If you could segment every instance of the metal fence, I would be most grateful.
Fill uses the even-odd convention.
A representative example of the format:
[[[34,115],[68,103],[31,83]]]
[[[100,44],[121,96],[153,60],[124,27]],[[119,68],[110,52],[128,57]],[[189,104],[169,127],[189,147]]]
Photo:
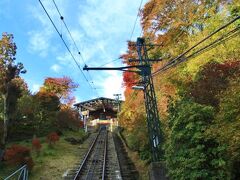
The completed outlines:
[[[10,180],[14,178],[14,179],[21,180],[28,180],[28,172],[27,165],[25,165],[23,166],[14,172],[3,180]]]

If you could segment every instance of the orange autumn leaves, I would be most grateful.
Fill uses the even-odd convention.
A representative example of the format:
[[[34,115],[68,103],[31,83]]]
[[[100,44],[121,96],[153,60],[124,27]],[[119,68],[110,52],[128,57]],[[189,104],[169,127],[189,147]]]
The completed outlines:
[[[66,107],[70,107],[75,101],[75,97],[72,94],[72,93],[78,86],[78,84],[74,83],[72,79],[66,76],[65,76],[58,78],[54,78],[50,77],[46,78],[43,85],[40,89],[39,93],[42,94],[46,93],[51,94],[57,96],[62,104],[61,106],[62,108]]]

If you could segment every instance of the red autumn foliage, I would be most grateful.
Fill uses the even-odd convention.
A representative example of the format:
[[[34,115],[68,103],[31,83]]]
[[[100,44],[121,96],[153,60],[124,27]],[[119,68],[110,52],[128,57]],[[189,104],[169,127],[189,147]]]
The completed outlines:
[[[32,149],[36,151],[38,153],[39,153],[42,147],[42,146],[39,139],[38,138],[34,138],[32,141]]]
[[[59,110],[60,102],[58,97],[53,93],[49,92],[39,91],[35,96],[34,94],[34,99],[35,97],[36,101],[40,102],[40,106],[44,109],[48,110],[49,111],[57,111]]]
[[[218,107],[219,102],[219,98],[217,98],[217,95],[228,87],[229,81],[232,77],[235,77],[240,76],[240,61],[229,61],[222,64],[216,62],[212,62],[205,65],[198,75],[198,77],[196,81],[190,84],[189,95],[191,97],[198,103]]]
[[[5,151],[4,158],[7,164],[12,165],[22,165],[27,164],[28,168],[31,169],[34,165],[33,161],[31,157],[30,149],[27,147],[19,145],[13,144],[15,145],[13,145]]]
[[[84,125],[83,121],[81,121],[80,120],[79,125],[82,129],[84,126]]]
[[[137,78],[135,74],[132,72],[127,72],[127,71],[123,73],[123,78],[124,84],[126,87],[130,87],[130,88],[134,85],[135,85],[137,81],[136,78]]]
[[[68,77],[64,76],[64,77],[57,78],[53,78],[49,77],[45,79],[44,84],[44,85],[41,89],[41,91],[55,94],[61,101],[61,102],[65,104],[69,107],[75,102],[75,98],[72,96],[72,92],[78,87],[78,84],[74,83],[72,79]]]
[[[58,112],[57,116],[57,120],[59,128],[64,129],[78,130],[79,128],[83,127],[82,122],[80,119],[79,114],[76,110],[68,109],[70,108],[66,108],[64,109],[60,109],[62,110]]]
[[[59,142],[59,135],[55,132],[53,132],[47,135],[47,141],[50,146],[51,146],[57,142],[58,140]]]

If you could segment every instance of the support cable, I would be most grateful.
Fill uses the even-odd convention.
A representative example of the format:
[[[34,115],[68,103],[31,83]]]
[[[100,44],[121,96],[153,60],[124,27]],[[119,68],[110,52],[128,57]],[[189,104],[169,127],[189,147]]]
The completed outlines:
[[[193,46],[188,49],[184,52],[176,57],[172,59],[165,65],[161,68],[152,73],[152,76],[154,76],[159,73],[167,69],[169,69],[169,66],[171,66],[176,63],[178,63],[175,61],[179,60],[182,61],[183,58],[184,60],[184,56],[199,45],[201,44],[218,32],[227,27],[239,19],[240,19],[240,16],[239,16],[235,18],[229,22],[222,26],[216,30],[200,41]],[[221,38],[216,41],[218,41],[223,38]],[[238,26],[237,29],[239,28]],[[214,43],[216,43],[215,41]]]
[[[72,40],[75,47],[78,53],[78,54],[85,65],[86,65],[86,61],[84,60],[83,56],[76,43],[66,23],[63,16],[62,15],[55,1],[56,0],[52,0],[56,9],[57,9],[58,15],[59,13],[60,18],[64,24],[65,28],[66,28],[69,35],[71,39]],[[97,96],[99,97],[97,90],[93,81],[93,79],[89,71],[88,74],[90,81],[92,84],[93,88],[96,92]]]
[[[74,56],[67,44],[65,40],[63,39],[62,35],[58,29],[50,16],[45,7],[41,1],[42,0],[39,0],[39,2],[41,5],[47,16],[51,22],[54,28],[58,34],[64,44],[72,58],[80,71],[84,78],[92,89],[96,91],[96,87],[95,89],[90,83],[86,76],[83,72],[82,68],[81,67]],[[57,9],[59,12],[58,8]]]
[[[136,90],[132,92],[134,93],[131,94],[131,98],[128,100],[128,104],[126,108],[125,106],[124,109],[129,109],[132,101],[136,98],[139,92],[139,91]]]
[[[153,3],[149,13],[149,15],[152,13],[155,3],[155,0],[153,0]],[[139,37],[142,37],[143,31],[143,26],[142,29]],[[147,16],[147,19],[144,21],[148,21],[149,20],[149,16]]]
[[[122,58],[119,58],[121,57],[117,58],[108,62],[105,63],[97,67],[102,67],[106,65],[116,61]]]
[[[133,28],[131,32],[130,39],[131,42],[133,34],[134,33],[137,21],[137,20],[139,16],[139,12],[140,12],[143,1],[144,0],[141,0],[138,10],[138,12],[136,18],[134,22]]]
[[[64,19],[64,18],[60,12],[58,7],[55,1],[56,0],[52,0],[54,4],[54,6],[55,6],[60,17],[60,18],[64,24],[65,28],[66,28],[71,39],[72,40],[75,47],[78,52],[78,54],[79,54],[81,58],[84,63],[85,64],[86,64],[81,52],[76,44],[76,43],[67,25]]]
[[[212,49],[215,48],[215,47],[223,42],[224,42],[233,38],[237,35],[238,35],[240,29],[240,25],[239,27],[235,28],[229,32],[225,35],[222,36],[208,45],[207,45],[200,49],[188,56],[185,58],[188,59],[194,57],[197,55],[204,53],[204,52]]]
[[[190,55],[179,60],[181,61],[176,61],[171,64],[166,65],[163,67],[159,69],[158,73],[165,71],[170,68],[174,67],[179,64],[184,62],[201,54],[214,48],[222,43],[231,39],[238,35],[239,35],[239,31],[240,27],[238,27],[229,32],[225,35],[222,36],[216,40],[209,44],[194,52]],[[152,76],[154,76],[157,74],[152,73]]]

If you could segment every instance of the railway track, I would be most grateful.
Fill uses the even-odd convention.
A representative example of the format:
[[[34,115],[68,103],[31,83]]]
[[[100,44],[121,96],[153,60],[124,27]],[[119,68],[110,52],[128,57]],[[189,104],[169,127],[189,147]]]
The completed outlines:
[[[89,149],[85,155],[83,159],[79,168],[77,168],[75,176],[71,179],[78,180],[100,180],[113,179],[120,180],[122,179],[120,171],[120,169],[116,152],[113,140],[112,134],[107,131],[106,129],[102,128],[96,136],[92,143],[91,144]]]

